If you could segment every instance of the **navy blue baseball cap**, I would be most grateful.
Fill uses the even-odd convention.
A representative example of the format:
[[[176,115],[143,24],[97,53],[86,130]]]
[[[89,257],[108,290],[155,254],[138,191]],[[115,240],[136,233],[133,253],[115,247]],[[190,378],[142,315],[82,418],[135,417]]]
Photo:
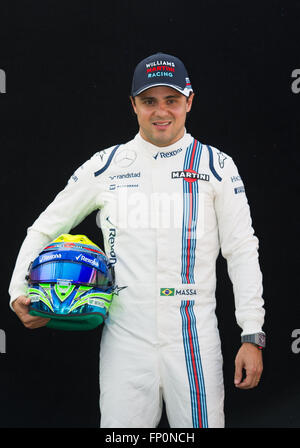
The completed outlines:
[[[132,97],[135,97],[145,90],[152,87],[159,86],[168,86],[178,91],[187,97],[193,92],[187,71],[182,61],[176,57],[165,53],[157,53],[150,56],[139,62],[135,69],[133,77],[131,93]]]

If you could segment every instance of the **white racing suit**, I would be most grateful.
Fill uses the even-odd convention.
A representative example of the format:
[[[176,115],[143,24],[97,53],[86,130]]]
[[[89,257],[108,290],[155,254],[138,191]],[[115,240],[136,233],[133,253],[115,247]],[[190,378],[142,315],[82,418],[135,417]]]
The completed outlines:
[[[11,302],[26,291],[25,270],[44,245],[62,233],[68,233],[90,213],[98,208],[97,223],[102,229],[106,253],[115,267],[117,284],[116,293],[102,335],[100,353],[100,394],[101,426],[105,428],[150,428],[158,425],[164,399],[168,420],[171,427],[224,427],[223,403],[224,399],[221,350],[215,312],[216,260],[220,250],[227,261],[229,275],[233,285],[237,322],[245,335],[261,331],[264,319],[262,292],[262,279],[258,259],[258,241],[254,234],[243,183],[231,157],[215,148],[201,143],[185,132],[184,137],[171,146],[160,148],[146,142],[138,133],[132,141],[98,152],[74,173],[67,185],[28,230],[17,260],[10,287]]]

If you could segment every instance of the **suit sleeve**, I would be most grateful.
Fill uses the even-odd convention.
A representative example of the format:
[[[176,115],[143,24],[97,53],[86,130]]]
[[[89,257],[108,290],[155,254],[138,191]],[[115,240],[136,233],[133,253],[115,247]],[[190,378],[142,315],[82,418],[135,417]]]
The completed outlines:
[[[10,306],[15,299],[21,295],[26,295],[27,285],[25,278],[30,263],[48,243],[63,233],[68,233],[95,209],[99,208],[99,203],[97,202],[98,192],[94,178],[93,167],[93,157],[75,171],[75,172],[68,182],[65,188],[59,192],[53,201],[41,214],[27,230],[27,234],[20,249],[13,272],[9,288],[10,302]]]
[[[215,206],[217,215],[221,250],[222,255],[227,261],[228,273],[232,283],[233,287],[235,302],[235,311],[237,323],[242,329],[242,335],[256,333],[262,331],[265,312],[263,307],[264,303],[262,296],[263,289],[262,282],[262,275],[259,264],[258,249],[259,245],[257,237],[254,234],[248,201],[245,192],[244,186],[238,172],[237,168],[232,159],[228,157],[224,165],[222,180],[215,198]]]

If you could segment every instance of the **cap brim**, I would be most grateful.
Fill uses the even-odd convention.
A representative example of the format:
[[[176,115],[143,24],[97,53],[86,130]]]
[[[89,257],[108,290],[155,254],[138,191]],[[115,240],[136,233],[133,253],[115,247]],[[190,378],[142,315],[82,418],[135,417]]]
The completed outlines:
[[[147,85],[132,93],[133,98],[134,97],[138,95],[148,89],[153,88],[151,87],[166,86],[172,88],[175,90],[176,90],[182,94],[187,97],[193,92],[192,88],[186,89],[188,88],[183,89],[178,86],[173,85],[168,83],[164,83],[160,82],[160,83],[153,84],[151,85]]]

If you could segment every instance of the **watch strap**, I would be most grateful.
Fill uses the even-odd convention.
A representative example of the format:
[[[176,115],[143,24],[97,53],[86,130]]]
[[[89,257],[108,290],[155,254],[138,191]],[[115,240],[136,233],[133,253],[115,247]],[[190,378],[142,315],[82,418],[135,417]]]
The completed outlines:
[[[243,335],[241,338],[241,341],[242,343],[246,342],[251,343],[255,345],[259,348],[265,348],[266,344],[266,338],[265,333],[260,332],[260,333],[251,334],[247,335]]]

